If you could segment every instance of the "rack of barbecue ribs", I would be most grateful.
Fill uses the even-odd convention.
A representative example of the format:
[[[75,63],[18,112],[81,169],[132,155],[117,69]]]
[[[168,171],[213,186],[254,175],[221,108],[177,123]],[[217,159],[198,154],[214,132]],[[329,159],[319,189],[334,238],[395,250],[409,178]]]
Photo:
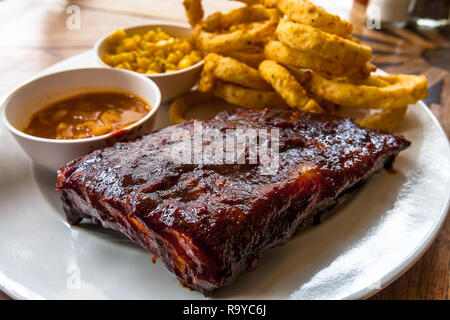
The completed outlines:
[[[91,218],[104,227],[116,230],[161,259],[169,270],[175,274],[183,286],[211,296],[216,289],[228,284],[240,273],[254,267],[263,253],[270,248],[286,242],[292,237],[301,223],[315,216],[334,204],[338,198],[382,168],[391,165],[399,152],[409,147],[410,143],[403,136],[362,128],[349,119],[326,115],[317,115],[299,112],[239,109],[221,113],[212,119],[202,122],[203,133],[208,129],[229,139],[237,138],[242,134],[236,128],[251,128],[269,133],[266,139],[260,138],[263,143],[278,144],[277,172],[273,175],[261,172],[263,161],[234,163],[199,161],[188,164],[173,157],[177,144],[186,143],[184,139],[199,135],[194,122],[189,121],[159,130],[134,141],[118,143],[111,147],[96,151],[69,163],[59,170],[57,188],[61,195],[64,210],[69,223],[77,224],[84,218]],[[201,150],[192,149],[194,157],[208,149],[215,139],[205,139],[199,144]],[[251,155],[248,146],[246,156]],[[276,133],[278,141],[272,137]]]

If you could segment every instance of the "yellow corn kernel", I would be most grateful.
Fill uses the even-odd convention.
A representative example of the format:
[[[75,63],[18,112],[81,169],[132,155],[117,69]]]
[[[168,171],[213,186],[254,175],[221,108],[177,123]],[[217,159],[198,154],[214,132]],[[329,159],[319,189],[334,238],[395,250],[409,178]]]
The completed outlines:
[[[141,41],[141,36],[137,34],[136,34],[132,36],[132,38],[138,45]]]
[[[154,40],[156,36],[156,32],[153,30],[151,30],[147,32],[143,37],[144,40],[149,41],[154,41]]]
[[[189,67],[192,66],[192,62],[190,57],[189,56],[185,56],[184,58],[180,60],[177,66],[178,69],[184,69]]]
[[[164,69],[165,69],[167,73],[167,70],[177,70],[177,66],[175,64],[167,62],[168,61],[165,61],[164,65]]]
[[[151,58],[151,53],[146,50],[140,50],[136,52],[137,57],[140,58],[149,58],[147,59]]]
[[[161,40],[157,42],[156,41],[156,46],[158,49],[162,49],[166,48],[169,44],[170,43],[166,40]]]
[[[110,65],[115,66],[122,63],[122,57],[121,59],[120,55],[112,55],[110,58]]]
[[[133,52],[124,52],[125,53],[121,53],[119,56],[121,60],[121,62],[127,62],[131,63],[132,62],[135,60],[135,56]]]
[[[146,42],[148,43],[145,43],[144,48],[146,51],[152,54],[156,52],[158,49],[155,43],[150,42]]]
[[[161,58],[165,58],[166,55],[164,51],[165,50],[160,50],[162,49],[158,50],[154,53],[154,55],[156,59],[158,58],[163,59]]]
[[[137,48],[137,44],[133,38],[127,38],[123,40],[123,45],[125,49],[125,50],[129,51],[136,50]]]
[[[118,54],[122,53],[127,51],[124,45],[120,44],[122,45],[117,46],[115,49],[115,53]]]
[[[106,63],[107,64],[111,64],[112,60],[112,55],[108,54],[104,54],[102,57],[102,61]]]
[[[179,45],[179,49],[182,53],[187,54],[191,52],[192,51],[192,47],[190,43],[188,41],[184,41]]]
[[[147,69],[151,62],[148,58],[143,57],[139,57],[138,59],[137,57],[137,66],[140,68]]]
[[[158,28],[156,31],[156,36],[154,40],[154,41],[167,40],[171,38],[168,34],[163,31],[161,30],[163,29]]]
[[[156,57],[154,63],[160,67],[162,69],[166,68],[165,67],[166,62],[164,58]]]
[[[201,53],[198,51],[192,51],[189,55],[194,62],[195,63],[201,60],[202,58]]]
[[[184,57],[186,55],[180,50],[175,50],[174,52],[180,59]]]
[[[160,73],[162,70],[161,66],[159,65],[155,62],[154,62],[149,66],[148,71],[148,73],[150,73],[149,71],[153,71],[155,73]]]
[[[175,64],[179,62],[177,61],[179,61],[181,57],[175,53],[169,53],[168,58],[167,56],[167,61],[170,63]]]
[[[120,29],[118,29],[108,37],[108,39],[111,43],[115,44],[119,44],[120,42],[126,38],[126,34],[124,30]]]

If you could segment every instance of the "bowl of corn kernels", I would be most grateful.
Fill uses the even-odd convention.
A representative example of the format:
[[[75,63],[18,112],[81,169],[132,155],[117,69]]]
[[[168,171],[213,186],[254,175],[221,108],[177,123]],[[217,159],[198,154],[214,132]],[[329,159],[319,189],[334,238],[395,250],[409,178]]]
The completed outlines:
[[[101,38],[94,46],[98,61],[103,67],[125,69],[144,74],[156,83],[161,92],[162,102],[167,102],[187,92],[196,84],[203,65],[203,58],[200,51],[196,50],[194,45],[190,38],[193,29],[183,24],[173,23],[143,25],[124,29],[119,29]]]

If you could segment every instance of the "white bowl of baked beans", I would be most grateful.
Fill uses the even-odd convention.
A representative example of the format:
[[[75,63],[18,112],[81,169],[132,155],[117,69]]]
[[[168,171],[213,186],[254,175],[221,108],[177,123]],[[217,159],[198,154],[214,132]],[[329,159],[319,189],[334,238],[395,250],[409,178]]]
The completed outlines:
[[[34,162],[55,172],[68,162],[98,149],[113,145],[117,142],[133,139],[151,132],[161,101],[161,94],[156,84],[144,75],[125,70],[98,68],[85,68],[59,72],[37,78],[15,89],[6,99],[3,106],[3,122],[25,152]]]

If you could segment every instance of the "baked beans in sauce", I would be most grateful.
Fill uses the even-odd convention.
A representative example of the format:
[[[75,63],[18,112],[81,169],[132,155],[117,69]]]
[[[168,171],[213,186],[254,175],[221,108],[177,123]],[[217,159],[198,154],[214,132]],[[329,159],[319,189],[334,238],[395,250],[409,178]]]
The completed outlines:
[[[32,115],[30,120],[23,131],[28,134],[39,137],[53,139],[80,139],[98,136],[119,131],[124,129],[138,121],[151,111],[151,107],[144,100],[133,94],[109,91],[97,92],[85,93],[61,100],[46,107]]]

